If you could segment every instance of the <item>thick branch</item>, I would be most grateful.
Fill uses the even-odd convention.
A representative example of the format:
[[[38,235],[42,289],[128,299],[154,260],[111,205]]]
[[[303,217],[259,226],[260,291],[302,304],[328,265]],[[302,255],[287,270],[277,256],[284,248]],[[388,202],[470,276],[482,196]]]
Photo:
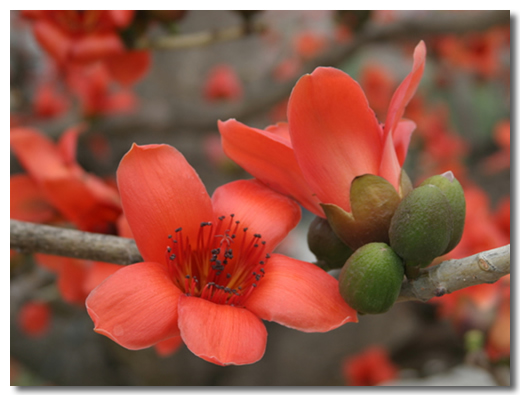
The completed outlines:
[[[135,244],[134,240],[115,236],[85,232],[77,230],[18,221],[10,219],[10,248],[23,253],[32,253],[36,252],[104,262],[126,265],[142,261],[140,254]]]
[[[142,261],[141,257],[133,240],[109,235],[97,234],[68,229],[11,220],[11,248],[26,253],[32,253],[37,252],[126,265]],[[474,285],[495,282],[502,277],[510,273],[510,245],[487,251],[465,258],[445,261],[438,265],[425,270],[415,281],[404,281],[398,301],[424,301]]]
[[[464,258],[444,261],[440,264],[427,269],[416,279],[412,281],[407,281],[403,283],[398,301],[403,301],[416,300],[425,302],[434,297],[439,297],[470,286],[486,283],[494,283],[502,277],[510,273],[510,245],[506,245],[495,249],[483,252]]]

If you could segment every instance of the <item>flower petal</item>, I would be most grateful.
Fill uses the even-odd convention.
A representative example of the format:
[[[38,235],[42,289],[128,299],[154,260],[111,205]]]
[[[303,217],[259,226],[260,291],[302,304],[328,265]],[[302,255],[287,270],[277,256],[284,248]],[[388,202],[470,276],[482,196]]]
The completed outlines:
[[[273,254],[265,269],[265,276],[259,283],[257,288],[245,303],[245,307],[264,320],[273,321],[291,328],[306,332],[325,332],[336,328],[347,322],[357,322],[357,316],[355,310],[348,306],[339,294],[338,281],[326,272],[312,264],[294,259],[278,254]]]
[[[122,268],[102,282],[88,297],[86,301],[86,308],[95,325],[95,331],[108,337],[122,346],[129,349],[140,349],[148,347],[168,338],[180,334],[177,326],[178,314],[177,306],[181,291],[173,285],[166,269],[160,264],[152,262],[142,262]]]
[[[406,158],[412,134],[416,127],[416,125],[412,120],[401,119],[393,133],[393,140],[396,153],[398,159],[401,166],[402,167]]]
[[[45,20],[39,19],[33,24],[33,30],[35,37],[41,46],[59,63],[63,63],[68,59],[73,42],[71,38],[54,24]]]
[[[305,180],[294,155],[289,139],[284,137],[283,127],[271,128],[266,131],[249,127],[233,119],[223,122],[219,121],[218,125],[222,138],[222,146],[225,154],[252,175],[271,188],[296,200],[310,211],[319,216],[324,216],[318,200]]]
[[[415,93],[422,77],[424,71],[426,56],[426,47],[424,42],[422,40],[416,47],[414,53],[414,58],[412,70],[399,86],[392,97],[388,110],[384,128],[385,134],[392,132],[393,134],[398,124],[404,113],[405,108]]]
[[[216,189],[212,197],[215,216],[235,214],[235,219],[240,221],[240,229],[247,228],[253,233],[262,235],[261,240],[266,241],[266,252],[272,251],[298,223],[301,217],[300,207],[292,200],[268,188],[257,180],[239,180],[224,185]],[[239,244],[240,234],[238,234],[235,242]]]
[[[108,57],[104,62],[113,79],[122,85],[127,87],[133,84],[142,78],[146,74],[150,67],[151,61],[151,56],[150,51],[128,51],[121,54]]]
[[[94,261],[91,265],[84,281],[83,286],[84,291],[88,294],[102,282],[108,277],[124,267],[120,265],[111,263],[104,262],[100,262]]]
[[[198,356],[208,361],[221,365],[235,364],[236,365],[251,364],[261,359],[265,351],[267,336],[267,331],[261,320],[248,310],[227,305],[216,304],[203,299],[181,295],[179,302],[179,325],[181,336],[189,350]]]
[[[302,172],[310,187],[323,203],[334,203],[349,212],[350,208],[349,195],[350,184],[354,177],[367,173],[377,174],[379,167],[383,145],[381,140],[382,132],[374,113],[369,107],[367,100],[358,83],[345,73],[337,69],[319,67],[312,74],[303,76],[293,89],[288,106],[288,115],[292,145]]]
[[[201,222],[211,221],[214,217],[210,199],[200,179],[195,171],[175,148],[167,145],[156,145],[138,146],[134,144],[131,149],[122,159],[117,172],[117,180],[124,212],[127,219],[140,252],[145,260],[161,263],[165,261],[165,252],[169,242],[168,235],[174,233],[175,229],[182,227],[183,234],[192,240],[196,240]]]
[[[10,218],[25,221],[40,223],[50,222],[53,218],[57,216],[57,213],[50,203],[45,197],[42,191],[30,177],[25,174],[18,174],[10,176]]]

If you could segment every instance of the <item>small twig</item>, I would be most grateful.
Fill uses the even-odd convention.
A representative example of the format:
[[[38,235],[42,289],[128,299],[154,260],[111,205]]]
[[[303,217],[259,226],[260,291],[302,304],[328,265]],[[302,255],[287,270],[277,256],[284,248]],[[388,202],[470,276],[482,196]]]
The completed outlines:
[[[265,28],[263,24],[255,24],[249,32],[243,25],[235,26],[219,30],[212,30],[204,31],[188,34],[176,35],[159,37],[154,39],[143,38],[137,41],[136,46],[138,48],[144,49],[163,50],[182,49],[200,47],[214,44],[220,42],[235,40],[246,36],[252,33],[261,33]]]
[[[459,259],[448,260],[425,270],[418,278],[412,281],[407,281],[403,283],[398,301],[416,300],[425,302],[434,297],[439,297],[452,292],[471,286],[486,283],[494,283],[502,277],[510,273],[510,244],[502,247],[476,254],[465,258]]]
[[[138,262],[143,260],[135,244],[134,240],[110,235],[99,234],[52,226],[29,223],[10,219],[10,248],[23,253],[32,253],[36,252],[82,259],[107,262],[126,265]]]
[[[26,253],[33,253],[37,252],[126,265],[142,261],[134,240],[115,236],[91,233],[70,229],[11,220],[11,248]],[[427,269],[414,281],[404,281],[398,301],[425,301],[460,289],[479,284],[495,282],[502,277],[510,273],[510,245],[487,251],[465,258],[445,261],[438,265]]]

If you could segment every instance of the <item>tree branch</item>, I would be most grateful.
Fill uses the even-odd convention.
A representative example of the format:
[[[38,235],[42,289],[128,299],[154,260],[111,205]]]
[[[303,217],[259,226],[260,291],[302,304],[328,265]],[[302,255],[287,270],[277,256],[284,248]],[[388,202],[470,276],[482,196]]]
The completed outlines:
[[[24,253],[33,253],[37,252],[83,259],[108,262],[123,265],[129,265],[143,260],[135,244],[134,240],[115,236],[91,233],[70,229],[11,220],[11,235],[10,244],[11,248]],[[502,247],[477,254],[465,258],[445,261],[440,264],[424,270],[416,280],[410,281],[404,281],[398,301],[426,301],[467,287],[484,283],[494,283],[502,277],[510,273],[510,244]]]
[[[427,269],[416,279],[412,281],[405,281],[402,286],[400,295],[397,302],[402,301],[416,300],[425,302],[434,297],[439,297],[470,286],[486,283],[494,283],[502,277],[510,273],[510,245],[506,245],[495,249],[483,252],[464,258],[444,261],[440,264]]]
[[[100,261],[125,265],[143,261],[133,239],[125,238],[109,235],[85,232],[71,229],[19,221],[10,219],[10,247],[18,252],[27,253],[41,253],[64,256],[81,259]]]

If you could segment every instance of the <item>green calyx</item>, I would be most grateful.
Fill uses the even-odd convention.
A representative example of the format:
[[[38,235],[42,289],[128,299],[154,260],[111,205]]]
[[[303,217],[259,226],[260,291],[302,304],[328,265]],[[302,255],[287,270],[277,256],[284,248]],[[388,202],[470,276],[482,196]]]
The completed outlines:
[[[466,206],[465,198],[463,189],[460,183],[454,176],[452,172],[450,171],[445,173],[431,177],[422,182],[420,186],[429,185],[434,185],[442,191],[446,197],[451,207],[453,223],[453,229],[450,241],[442,255],[446,254],[455,248],[460,241],[463,233],[465,220]]]
[[[404,274],[404,266],[400,257],[385,243],[370,243],[358,248],[347,261],[341,271],[339,278],[339,288],[341,296],[354,309],[363,314],[377,314],[387,312],[395,302],[399,294]]]
[[[318,260],[318,264],[326,270],[341,268],[352,254],[353,250],[343,243],[334,232],[325,218],[317,217],[310,224],[307,236],[308,247]]]
[[[354,179],[351,185],[350,193],[351,213],[336,205],[325,203],[321,204],[331,228],[344,243],[354,250],[370,242],[389,242],[388,231],[391,219],[401,199],[394,187],[384,178],[370,174],[365,174]]]
[[[428,184],[416,188],[405,197],[399,205],[391,221],[389,232],[390,246],[404,261],[407,267],[426,267],[437,257],[444,254],[451,240],[453,231],[453,216],[451,206],[444,193],[436,185]]]

